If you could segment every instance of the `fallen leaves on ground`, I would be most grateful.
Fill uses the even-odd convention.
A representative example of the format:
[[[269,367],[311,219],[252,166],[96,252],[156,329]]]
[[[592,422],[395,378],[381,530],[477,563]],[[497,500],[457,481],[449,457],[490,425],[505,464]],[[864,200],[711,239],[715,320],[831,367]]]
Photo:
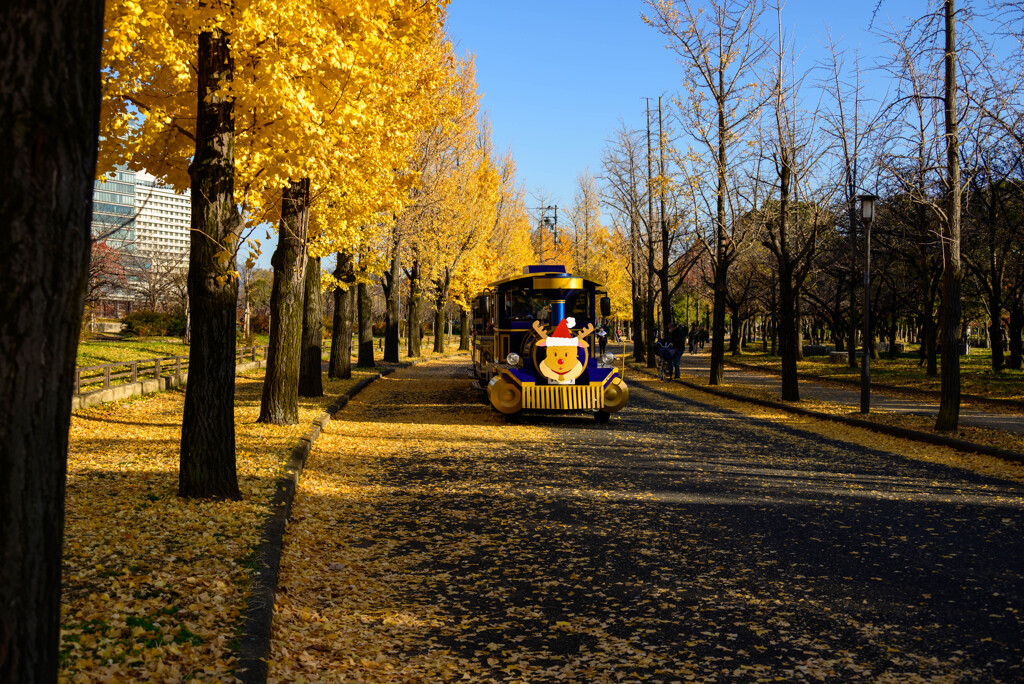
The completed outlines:
[[[978,454],[969,454],[945,448],[888,436],[839,423],[800,416],[784,411],[759,407],[753,404],[728,399],[690,389],[678,384],[660,382],[645,369],[632,365],[632,378],[647,382],[655,382],[656,389],[690,396],[705,402],[792,425],[804,426],[821,434],[840,434],[852,440],[854,435],[860,435],[855,443],[897,449],[897,453],[927,454],[926,459],[1001,477],[1018,480],[1024,472],[1024,464],[1017,464]],[[867,415],[840,403],[803,398],[795,405],[803,409],[940,435],[934,429],[935,417],[892,412],[874,408]],[[1024,437],[1020,433],[962,425],[951,437],[978,444],[1018,452],[1024,452]],[[746,397],[775,402],[781,401],[778,393],[771,390],[738,383],[722,383],[715,389]],[[688,382],[707,387],[707,377],[684,373]]]
[[[261,372],[239,377],[236,383],[236,454],[239,483],[244,499],[239,502],[206,502],[179,499],[176,495],[183,391],[170,391],[93,407],[73,413],[70,430],[64,549],[60,680],[65,682],[184,681],[230,681],[232,656],[248,592],[254,550],[258,544],[274,484],[300,435],[336,396],[368,374],[356,372],[350,381],[327,381],[325,398],[300,401],[299,424],[285,427],[257,424],[262,378]]]
[[[801,435],[717,409],[706,396],[687,389],[703,407],[670,399],[627,408],[602,427],[583,417],[538,418],[508,423],[470,392],[463,361],[431,365],[376,382],[332,422],[316,445],[304,471],[286,538],[269,666],[271,682],[835,681],[946,682],[986,679],[985,655],[935,646],[950,630],[929,612],[937,574],[932,556],[961,566],[955,555],[961,547],[994,548],[1016,533],[1021,503],[1019,488],[972,481],[873,451]],[[999,575],[999,587],[971,585],[948,595],[951,601],[979,602],[1017,580]],[[958,534],[966,526],[1002,535],[973,541]],[[885,514],[899,506],[914,507],[912,520]],[[1015,602],[1005,617],[1013,634],[1019,622]],[[948,515],[949,503],[986,509]],[[916,630],[899,622],[909,613],[922,616]],[[846,439],[829,424],[829,438]],[[905,584],[928,596],[905,594]]]

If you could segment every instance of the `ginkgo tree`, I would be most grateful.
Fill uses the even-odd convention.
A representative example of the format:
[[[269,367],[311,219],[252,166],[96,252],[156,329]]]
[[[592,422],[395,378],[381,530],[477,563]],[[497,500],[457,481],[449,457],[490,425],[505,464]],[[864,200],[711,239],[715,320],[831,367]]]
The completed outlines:
[[[101,171],[120,163],[147,169],[179,190],[192,187],[193,211],[189,290],[193,324],[192,364],[182,431],[180,495],[237,499],[239,495],[234,472],[233,390],[237,273],[234,266],[246,222],[253,226],[280,212],[282,193],[299,191],[298,204],[308,206],[308,188],[335,173],[334,167],[345,160],[352,130],[385,124],[370,118],[366,100],[389,85],[380,66],[417,43],[416,36],[430,33],[439,18],[444,2],[372,0],[356,6],[337,0],[308,3],[269,2],[196,4],[167,0],[146,3],[118,0],[109,6],[104,49],[105,93]]]

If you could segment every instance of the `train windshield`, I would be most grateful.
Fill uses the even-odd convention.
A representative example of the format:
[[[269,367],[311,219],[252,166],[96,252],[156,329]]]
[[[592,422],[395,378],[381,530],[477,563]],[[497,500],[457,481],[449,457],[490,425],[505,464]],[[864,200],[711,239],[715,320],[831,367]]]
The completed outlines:
[[[505,316],[510,321],[527,321],[531,322],[536,320],[546,324],[550,324],[551,307],[549,298],[546,293],[527,288],[510,290],[505,293]]]

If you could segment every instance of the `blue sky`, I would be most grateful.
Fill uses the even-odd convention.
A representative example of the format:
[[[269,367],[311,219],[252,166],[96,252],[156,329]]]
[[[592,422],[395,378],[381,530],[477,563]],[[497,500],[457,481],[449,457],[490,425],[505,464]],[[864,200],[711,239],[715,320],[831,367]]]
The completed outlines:
[[[449,6],[448,30],[460,53],[475,53],[483,107],[489,114],[497,150],[511,149],[517,162],[519,179],[530,195],[543,188],[561,208],[571,204],[578,174],[588,167],[595,176],[600,174],[601,151],[622,120],[635,127],[643,126],[645,97],[674,94],[679,88],[681,69],[674,54],[665,48],[663,37],[639,19],[643,4],[638,0],[521,0],[498,2],[483,0],[453,0]],[[877,0],[790,0],[783,12],[783,27],[794,32],[798,51],[804,47],[803,61],[810,65],[821,56],[820,41],[828,24],[836,40],[842,37],[844,46],[857,47],[868,57],[878,51],[879,38],[867,31]],[[934,0],[883,0],[876,25],[890,17],[895,25],[905,25],[904,16],[925,13]],[[537,204],[528,194],[528,205]]]

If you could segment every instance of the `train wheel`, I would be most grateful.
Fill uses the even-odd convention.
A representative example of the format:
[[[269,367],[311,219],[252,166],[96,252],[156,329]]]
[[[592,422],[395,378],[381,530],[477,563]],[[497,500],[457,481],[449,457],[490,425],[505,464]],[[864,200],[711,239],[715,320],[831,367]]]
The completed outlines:
[[[500,412],[506,414],[511,414],[519,412],[522,408],[522,399],[520,389],[514,384],[501,376],[495,376],[488,385],[488,396],[492,405]]]

